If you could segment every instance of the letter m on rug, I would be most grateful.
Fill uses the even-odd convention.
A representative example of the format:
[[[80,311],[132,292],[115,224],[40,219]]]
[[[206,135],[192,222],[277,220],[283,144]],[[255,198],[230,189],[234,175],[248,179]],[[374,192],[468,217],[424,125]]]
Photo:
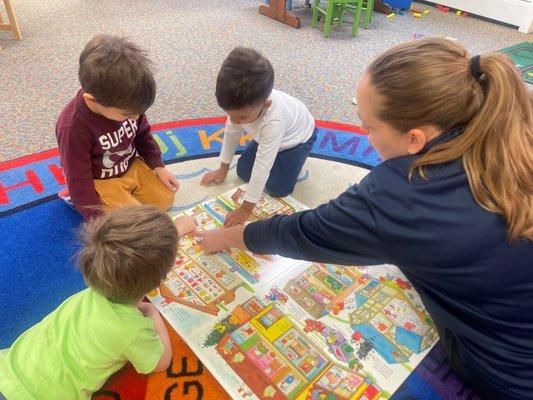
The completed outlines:
[[[348,153],[352,156],[355,154],[360,143],[361,138],[358,136],[350,134],[349,138],[343,142],[339,144],[337,141],[340,135],[337,135],[333,132],[327,131],[324,136],[320,143],[319,148],[324,149],[328,144],[328,142],[331,142],[331,147],[334,153],[342,153],[345,149],[350,148]]]

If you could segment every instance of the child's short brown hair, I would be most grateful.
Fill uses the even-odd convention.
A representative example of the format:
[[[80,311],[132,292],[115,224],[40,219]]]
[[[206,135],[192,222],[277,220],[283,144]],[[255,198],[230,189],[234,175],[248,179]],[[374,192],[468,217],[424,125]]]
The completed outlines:
[[[272,66],[268,59],[267,59],[254,49],[242,47],[237,47],[231,51],[223,63],[217,77],[216,88],[216,95],[217,101],[220,107],[225,110],[236,110],[248,106],[255,106],[267,100],[272,91],[274,83],[274,71]]]
[[[122,208],[100,218],[88,222],[82,227],[81,236],[82,248],[78,254],[78,264],[86,282],[92,288],[112,301],[122,303],[129,303],[141,300],[149,291],[157,287],[166,276],[174,263],[179,239],[177,230],[171,218],[154,206],[141,205]]]
[[[153,74],[153,66],[145,51],[125,38],[111,35],[105,35],[101,34],[94,37],[85,47],[80,56],[78,73],[80,82],[84,91],[92,95],[99,104],[106,107],[113,107],[141,114],[145,112],[154,102],[156,91],[156,86]]]

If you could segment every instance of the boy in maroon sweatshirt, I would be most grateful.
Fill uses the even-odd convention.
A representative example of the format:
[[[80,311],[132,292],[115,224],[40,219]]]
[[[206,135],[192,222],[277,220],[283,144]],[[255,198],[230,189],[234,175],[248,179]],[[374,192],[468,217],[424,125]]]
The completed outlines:
[[[79,77],[82,88],[61,112],[56,125],[56,134],[62,163],[71,199],[78,210],[86,220],[125,205],[138,204],[152,204],[166,210],[172,206],[175,192],[180,188],[175,176],[166,170],[162,161],[160,150],[152,135],[150,126],[144,113],[153,104],[156,91],[152,65],[145,52],[125,38],[109,35],[97,35],[87,44],[80,57],[79,64]]]

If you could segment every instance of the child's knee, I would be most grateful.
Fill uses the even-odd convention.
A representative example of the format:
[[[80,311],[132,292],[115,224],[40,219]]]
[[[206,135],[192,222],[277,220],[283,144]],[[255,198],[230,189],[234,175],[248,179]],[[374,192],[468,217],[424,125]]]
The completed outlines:
[[[268,194],[274,197],[284,197],[289,195],[293,192],[294,188],[295,185],[289,185],[281,183],[275,182],[267,185],[265,189]]]
[[[172,207],[174,203],[175,192],[172,191],[165,187],[155,193],[154,193],[151,199],[146,203],[149,204],[154,205],[160,208],[164,211],[166,211]]]
[[[166,191],[161,194],[161,203],[160,207],[166,211],[166,210],[170,209],[173,205],[174,204],[175,192],[172,191],[167,189]]]
[[[239,178],[246,182],[249,182],[251,175],[251,171],[252,167],[245,162],[241,162],[240,158],[237,164],[236,171],[236,172]]]

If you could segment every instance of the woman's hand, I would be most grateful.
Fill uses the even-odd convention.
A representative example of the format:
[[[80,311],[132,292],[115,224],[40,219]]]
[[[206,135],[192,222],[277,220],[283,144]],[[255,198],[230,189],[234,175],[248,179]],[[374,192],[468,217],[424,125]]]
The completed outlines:
[[[243,250],[247,250],[244,241],[244,230],[245,228],[242,224],[231,228],[206,231],[197,231],[193,234],[201,240],[204,253],[209,254],[221,251],[226,251],[233,247]]]

